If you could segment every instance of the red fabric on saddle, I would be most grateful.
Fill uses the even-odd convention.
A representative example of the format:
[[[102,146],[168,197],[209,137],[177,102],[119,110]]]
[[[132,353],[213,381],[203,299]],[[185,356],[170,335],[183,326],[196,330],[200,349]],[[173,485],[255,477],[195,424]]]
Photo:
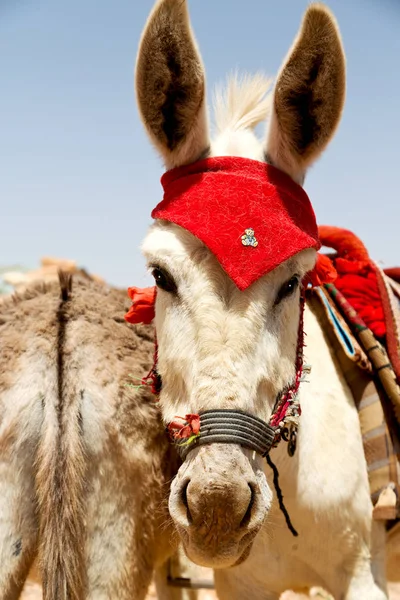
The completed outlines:
[[[386,334],[386,324],[381,295],[379,289],[376,267],[370,258],[367,250],[361,240],[350,231],[336,227],[326,226],[319,226],[319,235],[322,244],[337,251],[337,256],[332,260],[338,275],[334,286],[341,292],[356,311],[369,329],[379,338],[384,338]]]
[[[400,367],[399,330],[384,277],[384,273],[396,279],[400,276],[400,268],[388,269],[383,273],[370,258],[366,248],[359,238],[350,231],[336,227],[326,226],[319,226],[319,234],[321,243],[336,250],[337,254],[333,259],[333,264],[337,271],[337,279],[333,283],[356,312],[361,322],[372,331],[374,335],[382,341],[386,347],[390,361],[398,381],[400,384]]]
[[[202,160],[188,166],[179,167],[165,173],[161,180],[164,190],[164,200],[152,211],[152,217],[172,222],[189,231],[201,240],[217,258],[223,268],[241,291],[282,263],[302,250],[308,248],[319,249],[318,232],[314,212],[306,192],[287,175],[270,165],[250,159],[237,157],[219,157]]]
[[[322,253],[318,253],[315,266],[313,270],[305,276],[304,284],[306,285],[310,283],[314,287],[318,287],[324,284],[328,283],[332,283],[336,281],[337,277],[337,272],[332,262],[329,257]]]

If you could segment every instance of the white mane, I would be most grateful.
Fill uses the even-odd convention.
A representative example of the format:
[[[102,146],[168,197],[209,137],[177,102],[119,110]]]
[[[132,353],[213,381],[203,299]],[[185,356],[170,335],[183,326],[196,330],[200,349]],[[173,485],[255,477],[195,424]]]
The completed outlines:
[[[214,100],[213,104],[215,119],[216,133],[220,134],[227,130],[236,131],[246,129],[253,129],[257,125],[269,117],[271,105],[271,90],[273,80],[261,73],[257,73],[253,76],[246,74],[241,77],[236,73],[229,77],[226,86],[217,86],[214,95]]]
[[[212,145],[212,154],[217,155],[234,155],[262,159],[262,147],[254,132],[254,128],[269,117],[271,105],[271,95],[272,79],[268,78],[263,74],[258,73],[252,76],[247,74],[241,77],[234,73],[228,80],[226,86],[218,86],[215,91],[213,104],[216,135]]]

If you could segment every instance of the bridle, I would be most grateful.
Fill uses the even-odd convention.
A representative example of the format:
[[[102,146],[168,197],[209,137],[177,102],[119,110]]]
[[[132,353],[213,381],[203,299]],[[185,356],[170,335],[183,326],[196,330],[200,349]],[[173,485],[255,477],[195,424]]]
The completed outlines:
[[[304,297],[300,297],[300,312],[294,381],[278,395],[270,418],[267,423],[254,415],[240,410],[228,409],[209,410],[176,418],[168,426],[169,435],[176,446],[182,459],[185,459],[189,452],[198,446],[215,443],[229,443],[238,444],[259,454],[264,457],[268,455],[271,449],[277,445],[281,439],[288,442],[288,452],[290,456],[294,455],[296,448],[296,441],[301,409],[298,397],[299,388],[303,373],[303,357],[304,335],[303,327]],[[158,371],[155,364],[151,372],[151,378]],[[158,375],[157,380],[162,385],[161,379]]]
[[[253,451],[265,458],[273,473],[273,480],[281,511],[284,515],[288,528],[294,536],[299,535],[291,523],[289,515],[283,502],[282,492],[279,485],[279,472],[269,455],[270,451],[282,440],[288,443],[288,454],[292,457],[296,450],[298,429],[301,409],[298,397],[300,384],[305,370],[303,363],[304,331],[304,310],[305,300],[302,292],[300,299],[300,310],[295,367],[295,377],[293,383],[278,395],[270,418],[268,423],[250,413],[235,409],[218,409],[201,411],[197,414],[189,414],[184,417],[177,416],[174,421],[167,425],[167,431],[182,460],[185,460],[191,451],[200,446],[218,443],[229,444],[236,444]],[[158,397],[162,387],[162,379],[157,369],[158,355],[158,347],[156,338],[153,366],[148,375],[143,378],[142,384],[151,386],[153,393]]]

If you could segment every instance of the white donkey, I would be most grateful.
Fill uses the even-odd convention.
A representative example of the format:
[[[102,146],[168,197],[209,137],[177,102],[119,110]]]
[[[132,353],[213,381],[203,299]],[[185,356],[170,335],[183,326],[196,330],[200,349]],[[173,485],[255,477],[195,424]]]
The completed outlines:
[[[299,537],[292,537],[273,494],[272,473],[262,456],[235,443],[193,444],[172,485],[168,508],[187,554],[197,564],[214,568],[217,593],[221,600],[277,600],[284,590],[319,585],[330,591],[337,600],[384,600],[387,596],[385,573],[385,525],[373,521],[368,480],[357,411],[350,392],[314,314],[306,306],[304,327],[307,337],[305,360],[313,366],[309,383],[300,387],[302,413],[295,457],[289,457],[284,443],[269,453],[278,468],[286,507]],[[219,409],[239,411],[269,422],[277,396],[294,379],[299,325],[300,281],[315,264],[316,252],[311,248],[299,252],[241,291],[208,247],[196,236],[170,219],[156,219],[142,246],[158,287],[155,322],[158,339],[158,372],[162,379],[160,406],[166,425],[181,417]],[[308,7],[298,36],[278,76],[275,87],[268,136],[259,143],[252,130],[266,112],[261,100],[266,86],[258,79],[243,88],[232,86],[224,109],[220,104],[217,116],[218,136],[211,143],[207,121],[204,70],[189,23],[186,0],[158,0],[143,33],[136,67],[136,90],[141,116],[150,138],[162,156],[167,169],[189,165],[207,157],[236,156],[271,164],[301,185],[309,167],[327,146],[339,123],[345,96],[345,57],[338,28],[332,13],[320,3]],[[231,202],[228,178],[226,193],[219,198],[221,210]],[[200,192],[206,204],[214,189],[202,187]],[[188,418],[185,422],[196,440],[197,431]],[[256,243],[257,232],[250,231],[248,244]],[[184,218],[193,222],[189,203]],[[215,215],[207,213],[210,229]],[[223,236],[225,231],[215,230],[215,236]],[[280,255],[279,243],[272,250]],[[284,235],[280,244],[289,244]]]

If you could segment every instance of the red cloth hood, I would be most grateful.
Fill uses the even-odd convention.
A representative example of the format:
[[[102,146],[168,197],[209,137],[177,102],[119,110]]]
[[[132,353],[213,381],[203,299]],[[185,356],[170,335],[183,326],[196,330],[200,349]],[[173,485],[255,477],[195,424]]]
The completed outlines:
[[[273,166],[254,160],[237,157],[218,157],[205,159],[190,165],[173,169],[165,173],[161,180],[164,191],[164,198],[152,212],[152,217],[172,222],[189,231],[201,240],[217,258],[223,268],[241,291],[288,259],[306,248],[320,248],[315,215],[306,192],[288,176]]]

